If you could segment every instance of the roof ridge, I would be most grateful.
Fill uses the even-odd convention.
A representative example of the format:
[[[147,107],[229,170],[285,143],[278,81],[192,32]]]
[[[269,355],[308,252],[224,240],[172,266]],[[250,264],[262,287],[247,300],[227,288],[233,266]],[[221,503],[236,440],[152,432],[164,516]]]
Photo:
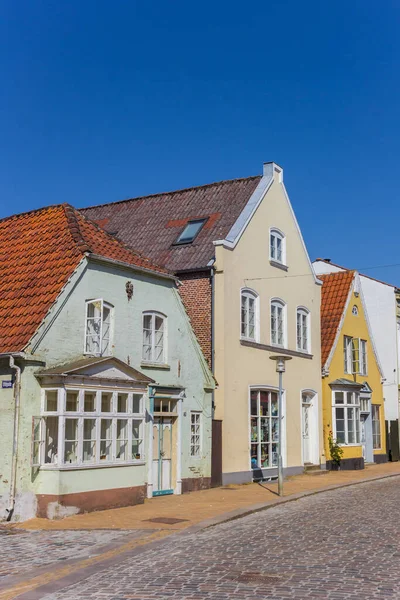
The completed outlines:
[[[205,188],[216,186],[228,183],[232,183],[260,178],[263,176],[261,175],[255,175],[247,177],[230,179],[229,179],[196,186],[192,186],[175,190],[168,191],[144,195],[144,196],[131,197],[126,199],[92,205],[80,208],[77,210],[82,211],[91,209],[101,207],[139,200],[142,200],[160,196],[164,196],[174,194]]]
[[[63,207],[67,222],[68,227],[72,237],[79,250],[83,253],[92,252],[92,251],[85,238],[81,231],[77,215],[77,212],[75,208],[68,204],[64,204]]]

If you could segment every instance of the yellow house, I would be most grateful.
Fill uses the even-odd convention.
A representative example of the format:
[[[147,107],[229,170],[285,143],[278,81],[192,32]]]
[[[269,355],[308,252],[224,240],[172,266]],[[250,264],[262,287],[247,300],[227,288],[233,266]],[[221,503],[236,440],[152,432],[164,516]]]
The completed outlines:
[[[344,271],[318,276],[323,281],[321,303],[321,345],[324,442],[328,469],[336,468],[329,451],[329,437],[342,448],[343,452],[340,464],[340,469],[363,469],[366,461],[379,463],[387,461],[384,423],[385,423],[382,373],[365,310],[358,272],[353,271]]]

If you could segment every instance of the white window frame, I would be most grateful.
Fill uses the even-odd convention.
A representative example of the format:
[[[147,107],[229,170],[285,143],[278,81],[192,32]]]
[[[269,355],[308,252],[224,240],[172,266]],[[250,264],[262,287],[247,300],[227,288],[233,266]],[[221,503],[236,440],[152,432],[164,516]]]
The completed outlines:
[[[201,411],[191,411],[190,414],[190,458],[196,459],[201,457],[202,453],[202,440],[203,416]],[[194,438],[197,434],[194,432],[193,427],[197,424],[193,422],[193,417],[198,418],[199,432],[199,443],[197,444],[195,443]],[[198,445],[198,452],[194,454],[193,449]]]
[[[382,445],[381,422],[381,409],[380,405],[374,404],[371,405],[372,425],[373,448],[373,450],[382,450]],[[374,429],[374,423],[378,423],[378,427],[379,433],[376,433]],[[379,440],[379,445],[375,445],[376,441],[375,441],[377,437]],[[378,419],[374,418],[377,410],[378,414]]]
[[[270,261],[278,263],[286,266],[286,236],[282,231],[275,227],[271,227],[269,231],[269,257]],[[278,244],[277,240],[280,240],[280,259],[278,256]]]
[[[361,440],[360,409],[360,392],[347,389],[340,388],[332,390],[332,426],[333,436],[340,446],[361,446]],[[336,409],[339,409],[342,408],[344,417],[344,442],[338,441],[337,438]],[[353,419],[355,442],[349,442],[348,411],[347,409],[353,409]],[[336,402],[336,393],[343,393],[343,403]],[[348,402],[348,394],[351,394],[351,402]]]
[[[311,353],[311,320],[310,311],[306,307],[302,306],[298,306],[296,310],[296,347],[297,351],[307,353]],[[304,340],[302,334],[303,330],[301,326],[301,338],[299,346],[298,323],[299,317],[305,317],[306,321],[306,343],[304,348]]]
[[[366,376],[368,372],[367,340],[361,338],[357,338],[345,335],[343,339],[344,365],[344,370],[346,374],[357,374]]]
[[[142,313],[142,357],[141,362],[151,364],[167,364],[168,332],[168,320],[166,315],[160,312],[156,311],[149,310]],[[163,319],[163,351],[162,355],[161,360],[155,360],[155,321],[156,317]],[[144,357],[144,321],[146,316],[151,316],[151,359],[149,360]]]
[[[257,293],[253,290],[249,288],[242,288],[240,291],[240,339],[251,341],[259,342],[260,319],[259,318],[259,297]],[[254,336],[244,335],[242,331],[243,320],[242,319],[242,302],[243,298],[251,299],[254,300]],[[248,301],[247,299],[246,320],[245,324],[246,328],[246,334],[249,330],[249,314]]]
[[[60,469],[104,467],[125,464],[143,464],[145,460],[145,405],[146,397],[143,390],[86,387],[79,387],[79,397],[78,410],[66,412],[66,395],[68,391],[76,391],[77,387],[68,386],[58,388],[43,388],[41,402],[42,409],[40,417],[34,417],[32,433],[32,466],[48,469]],[[77,461],[73,463],[65,463],[64,459],[65,437],[65,419],[77,419],[78,423],[77,456]],[[47,417],[58,417],[58,425],[57,457],[54,462],[45,462],[46,446],[46,421]],[[95,420],[95,459],[91,461],[84,461],[83,452],[84,430],[83,423],[85,419]],[[100,460],[101,419],[111,419],[111,435],[112,443],[110,460]],[[128,424],[128,459],[117,458],[117,420],[126,420]],[[53,391],[57,389],[58,394],[58,411],[45,411],[45,394],[47,390]],[[141,454],[140,458],[133,457],[132,452],[133,437],[132,432],[133,422],[139,422],[139,439],[141,443]],[[84,392],[92,392],[96,393],[95,412],[84,412]],[[112,393],[111,412],[101,413],[101,392]],[[121,393],[129,395],[125,412],[118,412],[118,397]],[[138,414],[133,412],[133,396],[141,396]],[[34,455],[34,444],[39,445],[39,461],[33,461]],[[39,428],[40,439],[34,440],[34,428],[36,424]]]
[[[282,348],[287,348],[287,305],[282,299],[278,298],[272,298],[270,301],[270,344],[277,347]],[[283,343],[278,343],[278,341],[274,341],[273,336],[272,319],[273,317],[274,307],[282,309],[282,331]]]
[[[112,353],[113,338],[114,330],[114,307],[110,303],[106,302],[101,298],[97,298],[93,299],[85,300],[85,311],[84,334],[84,345],[83,354],[91,356],[110,356]],[[95,303],[100,303],[101,308],[100,309],[101,314],[100,321],[100,352],[95,353],[87,350],[87,341],[88,329],[87,325],[89,317],[88,316],[88,306]],[[108,343],[108,351],[103,351],[103,313],[105,307],[110,311],[110,331]]]

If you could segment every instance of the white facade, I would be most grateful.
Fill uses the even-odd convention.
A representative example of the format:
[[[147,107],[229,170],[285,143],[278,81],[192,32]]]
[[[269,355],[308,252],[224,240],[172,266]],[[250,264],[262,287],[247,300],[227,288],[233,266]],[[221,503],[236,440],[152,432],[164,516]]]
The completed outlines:
[[[374,342],[384,377],[383,387],[384,397],[385,417],[387,421],[397,420],[399,416],[398,397],[399,371],[400,358],[398,352],[398,329],[396,311],[396,302],[395,287],[360,274],[361,289]],[[316,275],[324,274],[347,270],[344,268],[324,260],[317,259],[313,264]]]

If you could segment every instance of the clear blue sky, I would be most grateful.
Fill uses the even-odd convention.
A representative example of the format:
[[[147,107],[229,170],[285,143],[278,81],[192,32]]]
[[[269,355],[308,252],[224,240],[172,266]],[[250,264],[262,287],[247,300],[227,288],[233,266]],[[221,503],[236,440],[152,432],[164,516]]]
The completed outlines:
[[[273,160],[285,168],[285,181],[312,259],[320,255],[354,268],[400,263],[399,143],[400,3],[394,0],[338,0],[334,2],[289,0],[244,2],[228,1],[86,1],[3,0],[0,6],[0,186],[0,217],[53,203],[70,202],[77,207],[260,173],[262,162]],[[400,285],[400,267],[372,269],[365,272]]]

